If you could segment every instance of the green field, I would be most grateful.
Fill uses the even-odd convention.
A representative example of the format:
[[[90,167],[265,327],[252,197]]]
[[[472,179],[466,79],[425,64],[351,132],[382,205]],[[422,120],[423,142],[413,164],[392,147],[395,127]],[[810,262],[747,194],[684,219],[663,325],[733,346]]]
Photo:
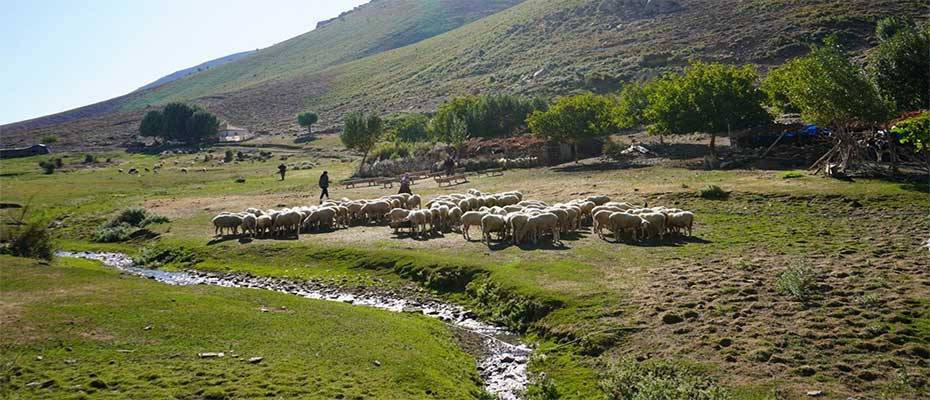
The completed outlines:
[[[80,153],[64,159],[68,171],[42,176],[34,158],[0,161],[0,200],[29,203],[28,219],[51,222],[60,247],[70,250],[105,249],[137,254],[144,248],[184,248],[198,255],[197,269],[241,272],[298,279],[325,279],[341,284],[399,286],[414,282],[520,332],[539,347],[530,367],[533,374],[546,373],[563,399],[605,398],[598,384],[612,362],[632,357],[696,365],[703,375],[716,379],[737,398],[795,398],[817,389],[827,398],[867,397],[920,398],[928,395],[926,350],[930,344],[930,280],[927,276],[930,254],[922,245],[930,231],[927,186],[866,179],[848,182],[768,170],[707,171],[663,164],[643,168],[611,169],[587,159],[582,165],[507,171],[503,177],[474,177],[469,185],[441,189],[424,180],[412,188],[427,197],[473,187],[483,191],[523,190],[525,197],[553,202],[605,193],[618,200],[673,206],[697,213],[696,237],[657,244],[631,245],[602,241],[584,231],[566,238],[564,247],[519,248],[467,242],[457,233],[420,241],[395,237],[387,227],[367,226],[320,234],[302,234],[299,240],[212,241],[211,217],[217,212],[316,204],[316,178],[325,167],[336,180],[348,177],[356,164],[352,158],[320,158],[316,151],[275,150],[274,160],[218,165],[199,161],[204,154],[157,157],[110,152],[113,165],[82,166]],[[447,393],[437,398],[462,398],[475,389],[473,365],[435,324],[412,317],[391,315],[382,318],[398,325],[396,339],[431,347],[422,354],[426,362],[448,359],[436,373],[399,388],[392,376],[371,376],[367,383],[344,388],[347,395],[364,385],[375,399],[416,396],[431,385]],[[150,287],[149,291],[185,292],[190,305],[202,295],[205,311],[223,295],[239,299],[239,311],[229,310],[228,327],[192,332],[190,340],[216,345],[239,341],[237,329],[264,315],[247,313],[249,296],[279,297],[232,289]],[[90,243],[94,230],[121,208],[141,205],[172,220],[149,228],[160,237],[118,244]],[[800,264],[815,272],[813,295],[804,303],[777,290],[782,270]],[[257,350],[311,347],[318,336],[290,329],[311,329],[291,320],[281,320],[280,329],[293,333]],[[277,302],[314,314],[332,308],[355,314],[352,308],[281,297]],[[280,156],[290,154],[287,163],[313,162],[314,168],[290,172],[283,182],[273,175]],[[375,188],[345,190],[334,186],[333,197],[372,198],[394,191]],[[697,190],[712,183],[732,192],[726,201],[699,198]],[[259,388],[228,376],[219,386],[240,395]],[[149,167],[163,161],[162,173],[129,176],[116,170]],[[120,309],[155,307],[147,295],[131,296]],[[378,312],[362,310],[352,320],[363,326],[381,318]],[[6,347],[34,358],[32,345],[15,340]],[[109,276],[101,269],[79,262],[83,276]],[[88,303],[108,303],[111,297],[95,292],[86,294]],[[211,350],[191,347],[189,352],[160,348],[150,353],[166,355]],[[4,302],[21,291],[4,279]],[[4,278],[36,267],[19,265],[13,273],[4,261]],[[47,298],[37,313],[67,304]],[[275,385],[283,396],[300,394],[283,383]],[[468,386],[443,386],[457,377],[467,377]],[[329,387],[342,387],[350,381],[336,379]],[[51,326],[42,326],[38,332],[58,332]],[[387,392],[413,388],[415,394]],[[103,321],[125,327],[130,321]],[[240,350],[243,357],[263,351]],[[168,385],[164,390],[191,390]],[[92,326],[104,322],[87,317]],[[160,305],[165,296],[152,294]],[[75,378],[51,377],[58,382]]]

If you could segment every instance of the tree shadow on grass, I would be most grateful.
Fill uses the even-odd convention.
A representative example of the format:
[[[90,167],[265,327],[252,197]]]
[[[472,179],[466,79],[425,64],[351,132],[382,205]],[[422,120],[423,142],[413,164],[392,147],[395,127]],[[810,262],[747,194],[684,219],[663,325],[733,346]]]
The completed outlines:
[[[603,162],[587,163],[573,163],[565,164],[551,168],[552,171],[557,172],[575,173],[580,172],[596,172],[612,170],[639,169],[648,167],[648,165],[628,163],[629,162],[613,162],[601,161]]]

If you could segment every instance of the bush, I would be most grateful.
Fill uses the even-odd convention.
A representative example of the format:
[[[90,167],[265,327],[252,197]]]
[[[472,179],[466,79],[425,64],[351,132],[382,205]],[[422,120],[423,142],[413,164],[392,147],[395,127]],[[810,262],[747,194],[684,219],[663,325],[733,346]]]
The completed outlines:
[[[92,164],[97,162],[97,160],[95,156],[91,154],[85,154],[83,163],[86,164]]]
[[[102,226],[97,229],[94,234],[93,239],[94,242],[103,243],[109,243],[120,242],[128,240],[136,228],[124,223],[113,226]]]
[[[605,141],[602,149],[602,153],[607,159],[615,161],[621,161],[625,156],[621,153],[627,148],[622,144],[617,142],[608,137]]]
[[[43,171],[44,174],[53,174],[56,168],[55,163],[50,161],[40,161],[38,164]]]
[[[792,297],[799,301],[806,301],[812,293],[816,282],[816,277],[814,272],[809,266],[799,263],[794,263],[784,270],[779,276],[776,283],[776,287],[778,292]]]
[[[46,135],[41,138],[41,143],[44,144],[52,144],[58,142],[58,137],[54,135]]]
[[[40,259],[47,260],[51,260],[54,254],[54,245],[48,229],[36,224],[30,224],[12,233],[9,243],[3,247],[4,253],[8,253],[14,256]]]
[[[700,189],[699,194],[701,198],[707,199],[720,200],[725,199],[729,197],[729,192],[724,191],[723,189],[716,185],[709,185],[704,188]]]
[[[166,223],[171,221],[166,217],[152,213],[141,207],[131,207],[123,210],[99,227],[94,234],[93,241],[105,243],[119,242],[127,240],[140,228],[153,224]]]
[[[630,359],[624,359],[609,367],[600,383],[601,387],[611,400],[713,400],[730,398],[728,392],[717,384],[712,378],[704,376],[694,368],[670,361],[660,360],[648,360],[640,363]]]
[[[531,385],[527,387],[524,397],[528,400],[557,400],[561,397],[554,382],[543,372]]]
[[[198,262],[196,254],[190,250],[182,247],[175,248],[147,247],[142,249],[138,257],[133,257],[133,263],[137,266],[153,269],[172,264],[182,267],[188,267]]]
[[[235,180],[236,183],[245,183],[246,181],[246,179],[245,178],[240,176],[241,177],[237,177]]]
[[[228,163],[233,161],[234,153],[232,150],[226,150],[225,154],[223,159],[224,163]]]

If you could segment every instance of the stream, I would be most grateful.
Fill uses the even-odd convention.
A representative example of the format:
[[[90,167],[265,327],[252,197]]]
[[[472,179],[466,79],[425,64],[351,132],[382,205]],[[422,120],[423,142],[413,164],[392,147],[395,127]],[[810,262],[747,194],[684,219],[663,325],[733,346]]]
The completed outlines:
[[[346,288],[313,281],[293,281],[269,277],[257,277],[245,274],[208,272],[193,270],[173,272],[136,267],[131,257],[120,253],[90,252],[62,252],[56,252],[57,256],[95,260],[129,274],[140,276],[170,285],[209,285],[270,290],[318,300],[333,301],[397,312],[420,313],[429,317],[439,319],[454,327],[464,330],[480,338],[481,348],[478,356],[477,367],[488,392],[504,400],[517,400],[528,383],[527,362],[532,349],[520,341],[519,336],[505,329],[478,320],[474,314],[460,306],[432,299],[410,298],[371,288]]]

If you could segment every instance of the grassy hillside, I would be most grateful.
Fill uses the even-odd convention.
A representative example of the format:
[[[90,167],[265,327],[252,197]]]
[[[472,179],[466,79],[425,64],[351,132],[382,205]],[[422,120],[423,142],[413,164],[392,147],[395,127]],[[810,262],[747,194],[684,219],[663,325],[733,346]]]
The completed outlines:
[[[66,136],[62,142],[68,146],[88,132],[123,138],[134,132],[135,124],[115,125],[125,120],[138,120],[140,108],[173,100],[194,100],[233,122],[261,132],[298,132],[293,114],[308,107],[321,112],[321,128],[338,124],[344,112],[361,109],[382,112],[416,109],[427,110],[450,95],[497,91],[524,94],[556,95],[579,90],[612,90],[623,81],[641,79],[684,66],[693,59],[734,63],[754,63],[766,68],[805,52],[808,44],[836,32],[852,51],[860,53],[874,44],[872,36],[876,19],[890,15],[926,18],[927,7],[921,0],[826,0],[807,2],[788,0],[765,1],[721,0],[525,0],[487,0],[476,2],[383,0],[368,4],[317,29],[261,51],[250,57],[155,89],[126,96],[81,117],[99,118],[93,123],[82,122],[38,129],[42,124],[4,126],[11,144],[39,134],[56,133]],[[105,114],[114,112],[126,114],[120,118]]]

